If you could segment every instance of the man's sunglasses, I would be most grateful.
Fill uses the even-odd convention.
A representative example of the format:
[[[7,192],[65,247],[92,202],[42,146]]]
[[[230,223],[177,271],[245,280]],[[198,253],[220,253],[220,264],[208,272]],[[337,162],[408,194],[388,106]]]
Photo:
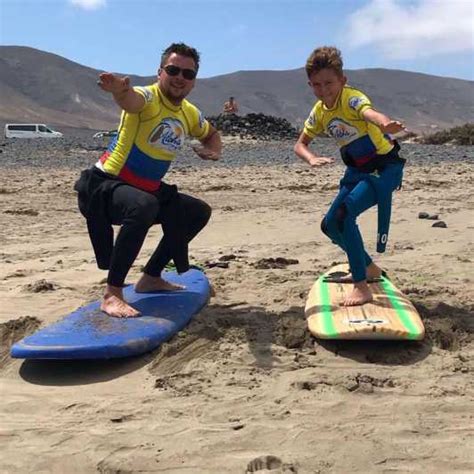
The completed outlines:
[[[192,80],[196,78],[197,74],[196,70],[190,69],[183,69],[174,65],[168,65],[163,68],[169,76],[178,76],[180,72],[181,72],[184,79],[188,80]]]

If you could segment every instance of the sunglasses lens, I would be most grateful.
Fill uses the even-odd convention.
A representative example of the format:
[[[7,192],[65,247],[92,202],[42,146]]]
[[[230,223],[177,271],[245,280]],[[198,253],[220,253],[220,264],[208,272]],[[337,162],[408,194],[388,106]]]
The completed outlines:
[[[173,65],[169,65],[164,68],[167,74],[171,76],[176,76],[180,73],[181,69],[178,67]]]
[[[187,79],[188,80],[192,80],[196,78],[197,72],[191,69],[181,69],[180,67],[172,65],[169,65],[164,67],[164,69],[169,76],[178,76],[181,71],[183,78]]]
[[[183,69],[182,72],[183,77],[188,80],[192,80],[195,79],[197,72],[191,69]]]

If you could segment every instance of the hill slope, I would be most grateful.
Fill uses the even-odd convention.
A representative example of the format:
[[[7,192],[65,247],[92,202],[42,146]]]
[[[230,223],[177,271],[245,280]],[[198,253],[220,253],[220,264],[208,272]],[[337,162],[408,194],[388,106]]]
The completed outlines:
[[[15,46],[0,46],[0,122],[45,122],[53,125],[95,129],[115,127],[118,121],[119,111],[110,96],[102,92],[96,85],[97,76],[100,71],[78,64],[56,55],[31,48]],[[375,106],[392,116],[405,121],[411,129],[420,131],[436,128],[446,128],[472,121],[474,114],[474,82],[396,70],[366,69],[346,71],[350,84],[364,90],[371,98]],[[296,124],[301,125],[315,100],[308,86],[303,68],[285,71],[244,71],[198,80],[190,99],[200,107],[207,116],[220,113],[223,102],[231,95],[235,96],[240,104],[240,114],[254,112],[283,117]],[[151,83],[155,78],[130,75],[133,84],[140,85]]]

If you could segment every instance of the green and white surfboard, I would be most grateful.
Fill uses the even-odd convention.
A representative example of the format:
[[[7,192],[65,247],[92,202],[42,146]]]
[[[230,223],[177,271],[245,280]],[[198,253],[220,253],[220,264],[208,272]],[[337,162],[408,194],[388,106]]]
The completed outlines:
[[[421,319],[416,309],[406,296],[387,278],[383,276],[369,285],[374,297],[373,301],[364,305],[347,307],[341,305],[346,295],[352,291],[353,285],[349,283],[341,283],[337,281],[337,277],[348,273],[348,265],[342,264],[334,267],[324,274],[320,276],[311,289],[306,303],[305,312],[309,330],[316,338],[331,339],[380,339],[403,340],[423,340],[425,330]]]

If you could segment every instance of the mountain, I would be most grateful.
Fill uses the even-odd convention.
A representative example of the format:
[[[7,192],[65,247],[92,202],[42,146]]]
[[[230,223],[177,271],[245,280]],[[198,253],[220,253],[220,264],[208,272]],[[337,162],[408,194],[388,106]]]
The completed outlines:
[[[57,55],[27,47],[13,46],[0,46],[0,122],[39,122],[57,126],[98,129],[116,127],[120,111],[110,96],[99,89],[96,84],[99,71],[73,62]],[[474,82],[470,81],[396,70],[376,69],[346,70],[349,84],[366,92],[372,100],[375,106],[394,118],[401,119],[414,131],[423,131],[448,128],[474,120]],[[223,102],[231,95],[239,101],[241,115],[253,112],[282,117],[301,127],[315,100],[309,87],[303,68],[294,70],[278,71],[240,71],[229,74],[198,80],[190,98],[207,116],[220,114]],[[133,85],[145,85],[155,81],[155,76],[145,77],[130,75]]]

